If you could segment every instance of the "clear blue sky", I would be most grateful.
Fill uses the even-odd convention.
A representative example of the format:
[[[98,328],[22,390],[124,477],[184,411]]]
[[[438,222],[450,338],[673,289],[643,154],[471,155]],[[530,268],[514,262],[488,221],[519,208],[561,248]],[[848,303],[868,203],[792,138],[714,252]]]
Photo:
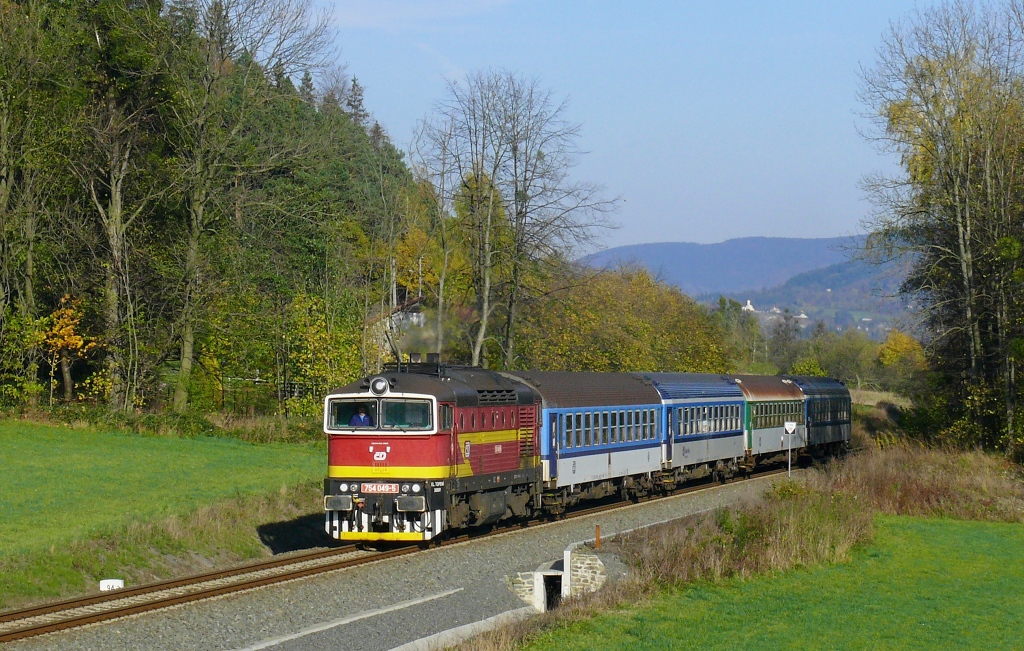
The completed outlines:
[[[514,0],[338,0],[331,5],[342,59],[365,88],[366,105],[400,148],[406,149],[414,126],[445,93],[445,79],[496,66],[537,77],[558,96],[569,98],[569,118],[583,125],[581,145],[587,151],[574,175],[605,186],[609,195],[624,199],[613,219],[621,226],[603,237],[604,246],[660,241],[715,242],[742,236],[826,237],[860,232],[860,222],[870,208],[858,183],[865,174],[894,169],[894,159],[880,155],[857,132],[865,123],[857,96],[859,67],[873,63],[883,30],[916,6],[909,0],[845,2],[606,2]]]

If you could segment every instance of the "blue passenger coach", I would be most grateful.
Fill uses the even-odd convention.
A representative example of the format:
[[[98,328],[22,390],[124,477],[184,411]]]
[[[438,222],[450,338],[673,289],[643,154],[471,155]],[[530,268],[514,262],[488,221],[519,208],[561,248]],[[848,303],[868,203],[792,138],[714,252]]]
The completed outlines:
[[[735,469],[738,462],[744,455],[743,407],[744,403],[742,390],[733,379],[723,375],[684,373],[641,373],[641,377],[653,383],[663,401],[665,421],[662,426],[671,434],[666,439],[664,459],[665,470],[677,468],[685,471],[699,465],[711,463]]]
[[[661,471],[663,458],[664,414],[661,396],[650,381],[632,373],[583,373],[530,371],[507,373],[534,388],[542,396],[541,454],[543,479],[547,488],[571,487],[579,484],[605,481],[626,476]]]

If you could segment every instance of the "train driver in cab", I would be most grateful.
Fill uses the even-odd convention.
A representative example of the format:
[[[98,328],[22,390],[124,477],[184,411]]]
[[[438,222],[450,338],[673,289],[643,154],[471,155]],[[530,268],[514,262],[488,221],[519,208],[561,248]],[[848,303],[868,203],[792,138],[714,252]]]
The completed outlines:
[[[350,427],[359,427],[370,428],[375,427],[375,422],[373,416],[367,413],[367,406],[360,404],[357,408],[357,412],[351,418],[349,424]]]

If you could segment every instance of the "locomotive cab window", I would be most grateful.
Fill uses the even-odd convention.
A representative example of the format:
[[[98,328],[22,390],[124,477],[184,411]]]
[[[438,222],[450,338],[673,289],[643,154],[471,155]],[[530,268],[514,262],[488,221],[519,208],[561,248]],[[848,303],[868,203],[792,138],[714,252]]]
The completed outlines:
[[[432,428],[431,409],[431,402],[426,400],[403,400],[383,399],[381,409],[382,415],[380,425],[381,429],[414,430],[428,430]]]
[[[363,400],[331,400],[329,408],[330,417],[329,422],[329,429],[365,429],[376,428],[378,420],[376,399]]]

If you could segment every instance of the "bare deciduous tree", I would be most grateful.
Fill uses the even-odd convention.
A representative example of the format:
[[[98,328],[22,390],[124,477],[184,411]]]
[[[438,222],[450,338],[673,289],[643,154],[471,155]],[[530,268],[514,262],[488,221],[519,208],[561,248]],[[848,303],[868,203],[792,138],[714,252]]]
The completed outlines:
[[[471,334],[472,364],[488,364],[483,352],[491,319],[499,308],[505,309],[501,343],[506,367],[514,365],[514,332],[527,270],[561,248],[589,241],[595,227],[606,226],[603,216],[615,203],[601,198],[599,186],[571,180],[570,173],[580,153],[576,145],[580,127],[565,118],[565,103],[555,101],[551,92],[542,88],[539,82],[502,69],[469,74],[464,81],[449,81],[447,98],[436,107],[434,115],[423,121],[417,151],[424,171],[438,189],[440,200],[454,213],[460,212],[470,251],[477,319]]]

